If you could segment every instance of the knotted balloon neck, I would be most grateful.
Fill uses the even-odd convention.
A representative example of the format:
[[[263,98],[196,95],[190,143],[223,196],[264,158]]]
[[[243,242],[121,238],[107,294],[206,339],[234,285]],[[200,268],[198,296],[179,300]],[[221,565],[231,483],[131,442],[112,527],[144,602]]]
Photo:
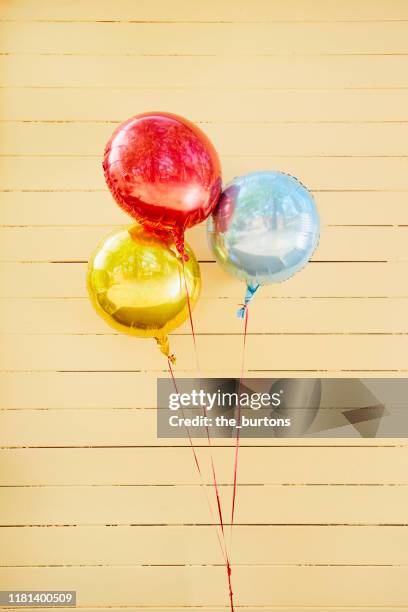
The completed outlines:
[[[180,231],[175,230],[172,232],[173,236],[174,242],[178,252],[179,252],[184,262],[187,262],[189,259],[189,257],[185,250],[184,234],[184,230]]]
[[[158,345],[161,351],[168,359],[172,364],[176,364],[176,358],[174,354],[170,354],[170,350],[168,337],[166,336],[160,336],[162,337],[157,337],[155,338]]]
[[[241,319],[245,319],[245,315],[248,305],[252,299],[260,285],[258,284],[255,286],[247,285],[247,288],[246,293],[244,299],[244,303],[241,308],[237,311],[237,317]]]

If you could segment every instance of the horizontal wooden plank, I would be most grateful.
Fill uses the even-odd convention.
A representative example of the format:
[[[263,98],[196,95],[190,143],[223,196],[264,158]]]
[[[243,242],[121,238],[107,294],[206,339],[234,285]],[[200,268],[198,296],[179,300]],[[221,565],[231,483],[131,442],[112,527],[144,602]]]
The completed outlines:
[[[219,564],[223,562],[214,527],[133,527],[61,527],[57,529],[50,529],[35,527],[0,529],[0,543],[2,550],[2,566],[65,565],[118,565],[159,564],[163,565],[192,564]],[[408,529],[399,527],[328,527],[236,526],[233,533],[234,564],[303,565],[310,564],[369,565],[408,564]]]
[[[0,413],[3,420],[0,430],[1,444],[6,445],[12,440],[12,444],[30,445],[38,438],[42,445],[52,445],[51,431],[58,435],[58,441],[76,440],[80,444],[85,440],[84,435],[94,434],[92,444],[130,444],[137,433],[143,444],[143,431],[149,432],[149,440],[155,437],[155,413],[131,412],[136,408],[150,409],[156,407],[156,382],[158,377],[165,378],[169,376],[166,362],[162,363],[161,371],[153,372],[9,372],[0,373],[0,380],[2,391],[0,408],[5,409],[4,414]],[[328,378],[346,377],[346,373],[326,371],[317,372],[289,370],[247,372],[244,379],[258,378],[307,377]],[[76,414],[59,416],[51,410],[49,414],[12,414],[8,411],[18,412],[19,409],[40,412],[44,409],[69,410],[78,410]],[[236,371],[225,368],[221,373],[211,369],[205,374],[209,377],[236,376]],[[352,393],[349,400],[343,399],[343,406],[356,407],[356,400]],[[336,405],[329,394],[322,398],[323,405],[328,406]],[[197,371],[191,369],[183,372],[183,376],[197,379]],[[119,409],[126,409],[104,414],[105,409]],[[365,372],[355,372],[353,376],[363,376]],[[95,420],[95,431],[91,426],[91,420]],[[84,411],[83,421],[81,426],[81,411]],[[97,408],[99,412],[91,412]],[[134,389],[138,390],[135,397]],[[119,428],[113,431],[113,427]]]
[[[43,20],[49,21],[60,20],[94,20],[179,21],[268,21],[285,20],[294,21],[333,20],[358,20],[408,19],[408,12],[404,0],[394,0],[391,4],[385,0],[376,1],[368,0],[360,0],[357,5],[354,0],[343,0],[342,4],[334,0],[315,0],[307,5],[301,0],[289,0],[284,3],[272,3],[256,0],[250,6],[243,0],[239,0],[232,5],[211,0],[203,4],[186,4],[184,0],[176,0],[170,5],[164,0],[160,0],[147,5],[135,3],[131,0],[119,0],[113,4],[107,0],[89,4],[76,0],[59,0],[59,2],[39,6],[35,0],[13,0],[2,8],[2,19]]]
[[[0,491],[0,525],[49,525],[176,524],[211,524],[214,520],[209,511],[201,486],[145,486],[37,487],[3,487]],[[370,486],[366,487],[346,486],[262,486],[242,486],[238,487],[235,520],[236,524],[372,524],[406,524],[406,506],[408,499],[408,486]],[[220,487],[221,504],[224,509],[231,508],[232,487]]]
[[[113,229],[99,226],[87,226],[83,227],[12,227],[0,228],[0,261],[12,262],[51,261],[86,261],[102,239]],[[312,261],[320,262],[327,261],[381,261],[385,262],[408,261],[406,246],[408,227],[352,227],[323,227],[318,247],[312,257]],[[200,261],[214,261],[214,257],[208,245],[206,229],[206,225],[202,224],[193,228],[186,233],[186,239]]]
[[[114,205],[110,194],[107,190],[102,192],[84,192],[80,194],[73,194],[69,192],[22,192],[18,191],[2,192],[0,208],[0,225],[12,226],[71,225],[79,226],[90,225],[105,225],[109,227],[129,223],[129,217],[119,207]],[[352,192],[345,194],[341,192],[319,192],[313,194],[318,207],[322,225],[408,225],[408,210],[405,202],[406,194],[402,192]]]
[[[18,590],[23,583],[26,590],[55,590],[75,588],[81,605],[88,606],[108,605],[115,607],[139,604],[148,610],[152,606],[167,606],[167,611],[178,605],[191,605],[228,606],[228,596],[225,567],[155,567],[103,568],[0,568],[0,585],[2,589]],[[234,568],[235,604],[244,606],[285,605],[298,605],[321,606],[342,605],[348,606],[361,605],[405,606],[408,596],[407,577],[408,571],[406,567],[389,568],[385,567],[360,568],[350,567],[306,567],[290,568],[246,566]],[[288,589],[287,584],[296,584],[296,588]]]
[[[243,57],[238,61],[234,58],[225,57],[167,56],[45,56],[6,55],[0,57],[1,82],[3,86],[22,87],[62,87],[127,87],[150,88],[159,86],[163,88],[192,87],[205,88],[209,87],[228,88],[231,81],[243,88],[277,89],[282,88],[377,88],[406,87],[408,83],[407,67],[408,57],[398,55],[378,56],[284,56]]]
[[[274,299],[262,298],[262,292],[251,306],[251,314],[248,326],[248,333],[273,333],[277,334],[296,333],[408,333],[408,319],[406,315],[408,304],[407,298],[399,299],[362,299],[346,298]],[[74,299],[66,298],[51,300],[46,298],[26,299],[0,299],[0,334],[60,334],[111,335],[117,333],[96,315],[88,299]],[[199,334],[230,333],[242,333],[242,322],[234,315],[238,305],[238,299],[201,298],[193,311],[195,332]],[[175,335],[192,333],[189,320],[174,331]]]
[[[45,448],[41,449],[0,449],[0,487],[11,486],[138,485],[192,485],[200,483],[191,448],[154,448],[132,449],[122,448],[62,449]],[[240,456],[239,483],[244,485],[257,484],[263,485],[280,484],[408,484],[408,447],[401,448],[289,448],[243,448]],[[202,481],[211,485],[212,479],[210,459],[212,455],[216,467],[217,481],[220,485],[230,485],[233,478],[233,449],[217,448],[210,453],[208,448],[198,448],[197,455],[202,473]],[[275,471],[271,466],[280,466]]]
[[[382,298],[386,297],[403,298],[408,296],[408,263],[320,263],[312,261],[303,271],[285,282],[263,287],[257,296],[257,300],[265,298],[339,297]],[[1,296],[8,298],[87,298],[85,279],[87,265],[83,263],[0,263],[0,274],[2,279]],[[202,298],[233,298],[241,302],[244,288],[242,282],[229,276],[216,263],[201,263]]]
[[[85,192],[81,194],[74,194],[70,192],[17,192],[17,191],[1,193],[0,216],[0,225],[13,226],[64,225],[93,225],[97,223],[108,227],[127,224],[132,219],[118,206],[114,205],[110,191],[100,192]],[[364,195],[374,195],[378,202],[378,196],[393,196],[390,200],[394,200],[396,208],[395,212],[397,216],[402,218],[404,207],[397,204],[403,199],[399,193],[387,194],[378,192],[374,194],[360,194]],[[335,210],[335,205],[328,208]],[[381,203],[375,208],[381,208]]]
[[[182,606],[181,608],[176,606],[166,607],[149,606],[149,612],[184,612],[191,609],[191,612],[226,612],[226,606],[222,607],[194,606]],[[321,612],[321,606],[317,607],[291,606],[262,606],[262,612]],[[325,606],[325,611],[332,612],[373,612],[372,606],[367,607],[355,606],[340,607],[336,606]],[[87,612],[108,612],[113,607],[106,608],[102,606],[95,608],[83,606],[83,610]],[[141,612],[147,609],[145,606],[141,607],[129,606],[120,606],[128,612]],[[55,612],[60,609],[51,607],[43,608],[35,606],[36,612]],[[389,607],[375,606],[375,612],[389,612]],[[406,609],[399,606],[393,606],[393,611],[398,612]],[[256,610],[257,606],[251,606],[251,610]]]
[[[257,158],[261,168],[269,166],[267,162],[285,164],[289,171],[291,165],[313,163],[306,160],[285,159],[295,157],[340,157],[335,160],[322,160],[314,163],[335,163],[340,171],[347,162],[341,158],[360,157],[400,157],[408,155],[408,122],[402,122],[275,122],[272,109],[269,122],[233,122],[201,123],[200,125],[212,140],[223,160],[225,179],[229,175],[228,166],[239,163],[235,158]],[[10,175],[8,180],[12,180],[13,168],[21,169],[20,174],[29,177],[41,174],[41,166],[48,171],[48,178],[54,180],[53,185],[56,189],[63,169],[68,176],[73,172],[81,172],[81,163],[85,165],[82,174],[88,174],[87,188],[102,188],[102,181],[96,182],[98,177],[103,179],[101,164],[105,144],[116,127],[116,123],[107,121],[95,122],[32,122],[4,122],[0,124],[1,143],[0,152],[4,157],[1,161],[2,188],[13,188],[4,180]],[[30,156],[45,155],[51,156],[46,160],[33,160]],[[371,163],[380,163],[373,160],[353,160],[354,164]],[[94,159],[71,159],[71,156],[94,156]],[[145,109],[135,104],[135,100],[132,114]],[[385,173],[390,162],[380,159]],[[302,94],[298,92],[298,104],[302,105]],[[17,156],[29,156],[25,159],[13,159]],[[30,187],[22,182],[19,187]],[[80,188],[80,184],[68,186]],[[84,180],[79,175],[76,180]]]
[[[28,53],[126,55],[207,55],[222,54],[234,55],[289,54],[289,48],[291,54],[355,54],[408,53],[406,22],[395,21],[383,22],[327,23],[323,29],[319,23],[308,22],[240,23],[147,23],[133,22],[87,23],[75,22],[67,23],[47,22],[0,22],[0,53]]]
[[[117,398],[108,395],[111,404],[117,403],[113,409],[93,407],[87,408],[90,383],[99,382],[94,374],[71,376],[70,380],[75,387],[76,397],[62,398],[65,388],[62,384],[50,397],[42,401],[37,392],[31,400],[31,405],[37,405],[34,409],[7,408],[12,404],[5,395],[4,409],[0,410],[0,445],[8,449],[30,448],[83,448],[116,447],[120,448],[155,447],[185,447],[191,454],[191,449],[187,438],[158,438],[156,430],[156,409],[123,409],[122,405],[141,402],[142,386],[138,377],[133,374],[133,381],[130,377],[105,375],[105,379],[110,383],[127,383],[126,393],[117,393]],[[392,439],[362,438],[356,430],[354,437],[334,439],[330,438],[281,438],[242,438],[240,445],[246,447],[308,447],[318,446],[323,458],[326,447],[364,447],[405,447],[407,443],[406,439]],[[212,438],[212,446],[235,447],[236,439],[224,438]],[[26,398],[33,388],[30,379],[30,375],[19,379],[20,384],[27,383]],[[196,447],[208,448],[208,441],[202,438],[193,440]],[[22,392],[16,398],[29,405],[30,400],[25,398]],[[81,382],[86,390],[78,396],[77,389]],[[69,401],[82,407],[78,408],[67,405]],[[54,395],[59,392],[61,396],[60,401],[54,399]],[[99,395],[96,391],[92,401],[96,402]],[[53,408],[48,408],[47,403],[55,401]],[[150,395],[154,395],[155,387],[151,386]],[[232,455],[228,465],[232,471]],[[45,387],[40,387],[43,397]],[[136,401],[134,389],[138,391]],[[49,380],[43,377],[44,384]]]
[[[203,128],[208,131],[208,122],[249,122],[310,121],[318,122],[337,121],[349,122],[386,121],[407,121],[408,91],[403,89],[315,90],[310,89],[296,90],[239,90],[239,82],[231,82],[229,88],[213,90],[214,88],[199,89],[189,88],[187,83],[183,89],[160,89],[157,85],[150,89],[122,88],[111,89],[88,87],[71,89],[63,87],[41,88],[20,87],[0,89],[0,100],[3,120],[72,121],[120,121],[144,110],[159,109],[170,111],[189,117],[192,121],[204,123]],[[350,147],[354,146],[354,138],[350,143]],[[308,143],[297,143],[303,147]],[[245,128],[242,123],[238,129]]]
[[[158,376],[167,377],[166,364],[163,364],[162,373],[113,372],[105,373],[86,372],[81,373],[67,372],[58,372],[0,373],[2,396],[1,408],[14,411],[21,409],[36,410],[57,408],[64,409],[86,409],[133,408],[151,408],[156,405],[156,381]],[[10,440],[7,436],[20,429],[30,436],[31,428],[21,428],[22,420],[14,424],[8,420],[18,415],[0,414],[4,424],[0,432],[6,435],[2,439],[2,443],[7,445]],[[128,432],[142,430],[147,423],[143,420],[143,427],[133,425],[127,428]],[[138,388],[137,399],[129,392],[129,388]],[[58,425],[55,430],[64,436],[64,432]],[[81,436],[86,427],[80,427],[78,432]],[[43,432],[51,431],[52,427],[46,427]],[[191,377],[196,377],[196,372],[190,371]],[[81,388],[81,395],[77,393],[77,388]],[[153,419],[148,429],[153,428]],[[33,415],[28,414],[26,418],[31,419]],[[127,419],[130,414],[122,413]],[[42,393],[45,387],[48,394]],[[34,417],[43,418],[40,414]],[[94,419],[91,413],[89,419]],[[96,423],[101,422],[96,418]]]
[[[235,176],[264,169],[272,169],[291,174],[297,177],[312,191],[392,191],[408,191],[407,171],[408,159],[404,157],[388,158],[361,157],[297,158],[232,156],[221,158],[223,175],[226,182]],[[40,156],[6,157],[2,158],[0,175],[3,190],[32,191],[72,191],[107,190],[104,180],[101,165],[103,145],[101,141],[101,156],[89,158],[59,156]],[[80,198],[81,194],[73,193],[72,197]],[[43,146],[34,143],[35,148]]]
[[[408,366],[408,335],[372,335],[358,336],[336,335],[254,335],[248,337],[245,357],[247,370],[331,370],[335,369],[360,370],[405,370]],[[140,339],[124,335],[116,336],[65,336],[61,335],[39,336],[4,335],[2,341],[3,350],[0,359],[0,369],[8,371],[52,371],[149,370],[163,370],[166,362],[153,339]],[[228,355],[228,370],[235,370],[238,376],[242,363],[242,339],[240,335],[222,335],[222,353],[220,337],[207,335],[197,337],[197,346],[202,372],[218,370],[221,376],[226,365],[224,355]],[[173,336],[171,338],[171,348],[177,357],[176,374],[191,369],[191,364],[195,363],[195,355],[191,336]]]

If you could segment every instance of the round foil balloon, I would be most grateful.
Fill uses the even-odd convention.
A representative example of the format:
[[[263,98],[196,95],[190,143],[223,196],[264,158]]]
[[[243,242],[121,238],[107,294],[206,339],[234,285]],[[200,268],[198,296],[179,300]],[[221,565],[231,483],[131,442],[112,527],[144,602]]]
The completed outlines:
[[[184,254],[184,230],[203,221],[212,212],[221,192],[221,173],[219,159],[213,146],[205,134],[196,125],[181,117],[167,113],[154,112],[135,116],[119,126],[106,146],[103,165],[106,181],[117,203],[127,212],[152,232],[163,238],[171,234],[179,251]]]
[[[192,309],[198,299],[201,285],[199,265],[190,247],[185,245],[189,258],[185,265],[180,258],[173,242],[163,242],[139,226],[117,230],[103,239],[90,259],[87,280],[90,298],[97,312],[110,325],[118,331],[138,337],[152,337],[156,339],[162,352],[174,362],[174,356],[170,355],[167,334],[183,323],[189,316],[188,298]]]
[[[313,198],[307,189],[296,178],[280,172],[263,171],[237,177],[226,187],[214,212],[208,223],[208,232],[209,242],[217,261],[229,273],[247,282],[247,291],[244,302],[244,307],[238,312],[238,316],[243,317],[247,305],[255,292],[260,285],[286,280],[306,265],[315,249],[319,238],[319,217]]]

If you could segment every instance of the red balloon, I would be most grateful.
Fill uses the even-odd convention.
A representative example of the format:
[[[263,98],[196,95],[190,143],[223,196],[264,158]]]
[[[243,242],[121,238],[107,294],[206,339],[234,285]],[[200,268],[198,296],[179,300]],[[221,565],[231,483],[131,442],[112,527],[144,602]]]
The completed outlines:
[[[135,116],[119,126],[113,134],[106,147],[103,165],[106,181],[117,203],[128,213],[149,230],[161,237],[166,238],[172,236],[180,252],[184,253],[184,230],[208,218],[219,198],[222,186],[220,164],[217,153],[208,138],[197,126],[185,119],[174,114],[154,112]]]

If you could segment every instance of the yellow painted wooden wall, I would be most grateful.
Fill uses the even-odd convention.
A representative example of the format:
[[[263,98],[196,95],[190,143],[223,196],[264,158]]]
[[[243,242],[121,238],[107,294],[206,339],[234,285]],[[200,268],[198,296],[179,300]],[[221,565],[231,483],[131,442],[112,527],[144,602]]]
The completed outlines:
[[[247,358],[248,375],[406,376],[408,362],[408,1],[394,0],[0,0],[0,324],[1,328],[0,385],[0,589],[77,589],[79,606],[86,610],[227,610],[226,574],[187,441],[155,439],[155,381],[167,368],[154,343],[116,335],[92,312],[85,293],[86,259],[102,235],[114,226],[129,222],[106,191],[101,168],[102,148],[117,123],[140,111],[162,110],[180,113],[201,125],[221,153],[225,179],[258,168],[280,169],[298,176],[314,192],[323,224],[320,245],[309,267],[287,283],[261,290],[251,308]],[[257,441],[246,441],[241,450],[240,483],[233,555],[237,609],[282,612],[408,610],[408,448],[405,440]],[[235,316],[236,304],[242,300],[243,285],[225,276],[211,259],[202,225],[187,236],[202,261],[203,295],[195,313],[200,359],[206,375],[238,375],[241,359],[241,325]],[[193,347],[187,324],[172,337],[179,375],[193,374]],[[215,454],[224,503],[230,500],[233,454],[226,441],[219,441]],[[207,462],[207,450],[201,439],[200,457]]]

